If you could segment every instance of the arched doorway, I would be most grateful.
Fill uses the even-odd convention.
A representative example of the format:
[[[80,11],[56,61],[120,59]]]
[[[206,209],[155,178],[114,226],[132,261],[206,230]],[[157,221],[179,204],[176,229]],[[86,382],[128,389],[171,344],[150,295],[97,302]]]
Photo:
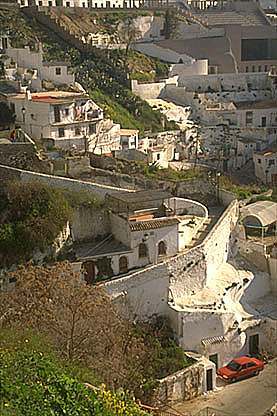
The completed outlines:
[[[165,242],[164,241],[160,241],[158,245],[158,256],[165,256],[167,251]]]
[[[121,256],[119,259],[119,271],[120,273],[124,273],[128,272],[128,258],[125,256]]]

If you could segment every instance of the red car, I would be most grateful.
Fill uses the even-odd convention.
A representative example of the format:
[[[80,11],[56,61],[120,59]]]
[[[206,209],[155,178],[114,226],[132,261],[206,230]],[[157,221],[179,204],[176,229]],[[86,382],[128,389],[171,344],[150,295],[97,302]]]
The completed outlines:
[[[254,357],[243,356],[233,359],[227,366],[217,369],[217,375],[227,381],[231,381],[232,382],[242,378],[247,377],[251,375],[256,375],[264,369],[264,362]]]

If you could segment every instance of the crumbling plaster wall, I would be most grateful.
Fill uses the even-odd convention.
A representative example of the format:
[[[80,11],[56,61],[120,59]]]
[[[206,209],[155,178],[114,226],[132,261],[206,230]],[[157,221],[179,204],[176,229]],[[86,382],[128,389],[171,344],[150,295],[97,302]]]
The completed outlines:
[[[84,206],[80,206],[74,210],[74,212],[71,225],[71,229],[73,241],[85,241],[99,236],[103,236],[109,233],[110,227],[109,216],[107,211],[103,209],[97,209]]]
[[[162,403],[175,403],[187,400],[191,400],[206,391],[206,380],[205,374],[208,369],[213,369],[213,383],[215,386],[215,364],[212,363],[206,360],[198,360],[200,361],[173,374],[161,379],[155,393],[155,400],[157,404]]]

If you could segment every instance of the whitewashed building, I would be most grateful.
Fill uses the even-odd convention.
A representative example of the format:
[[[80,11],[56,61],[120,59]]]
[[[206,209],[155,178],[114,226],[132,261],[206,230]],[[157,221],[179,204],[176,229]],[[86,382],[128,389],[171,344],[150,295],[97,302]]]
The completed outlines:
[[[52,144],[57,147],[64,148],[69,148],[73,145],[77,147],[85,148],[87,140],[97,132],[97,125],[103,118],[103,112],[86,94],[61,91],[57,91],[33,93],[28,92],[8,96],[7,99],[10,105],[14,109],[16,116],[16,123],[28,134],[35,140],[41,140]]]
[[[256,178],[262,182],[262,183],[277,186],[277,146],[272,146],[272,147],[260,152],[255,152],[253,156],[254,163],[255,173]]]
[[[42,81],[50,81],[56,85],[73,85],[75,81],[75,76],[70,70],[69,65],[65,62],[48,62],[43,60],[43,52],[41,43],[38,45],[36,50],[31,50],[29,46],[22,48],[17,48],[11,47],[8,36],[3,36],[0,42],[0,46],[2,45],[4,55],[8,60],[8,68],[12,62],[15,69],[16,74],[21,74],[22,79],[26,78],[25,73],[33,75],[28,79],[30,80],[29,87],[34,90],[39,91],[42,89]]]
[[[110,211],[110,234],[100,242],[83,244],[76,251],[77,259],[81,262],[88,272],[88,280],[93,281],[102,277],[101,273],[106,273],[105,277],[111,277],[117,275],[152,264],[156,264],[185,250],[208,218],[208,211],[205,206],[195,201],[181,198],[174,198],[168,193],[161,191],[137,191],[137,192],[109,194],[106,201]],[[103,272],[102,267],[103,262],[110,266]]]

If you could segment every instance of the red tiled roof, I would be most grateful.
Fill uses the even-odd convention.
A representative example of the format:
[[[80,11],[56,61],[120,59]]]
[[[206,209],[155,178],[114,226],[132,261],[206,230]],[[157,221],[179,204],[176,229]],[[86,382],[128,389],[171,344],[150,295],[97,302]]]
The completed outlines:
[[[167,218],[163,219],[158,219],[146,221],[140,221],[134,222],[130,221],[129,224],[131,231],[142,231],[147,230],[160,228],[177,224],[180,222],[177,218]]]

